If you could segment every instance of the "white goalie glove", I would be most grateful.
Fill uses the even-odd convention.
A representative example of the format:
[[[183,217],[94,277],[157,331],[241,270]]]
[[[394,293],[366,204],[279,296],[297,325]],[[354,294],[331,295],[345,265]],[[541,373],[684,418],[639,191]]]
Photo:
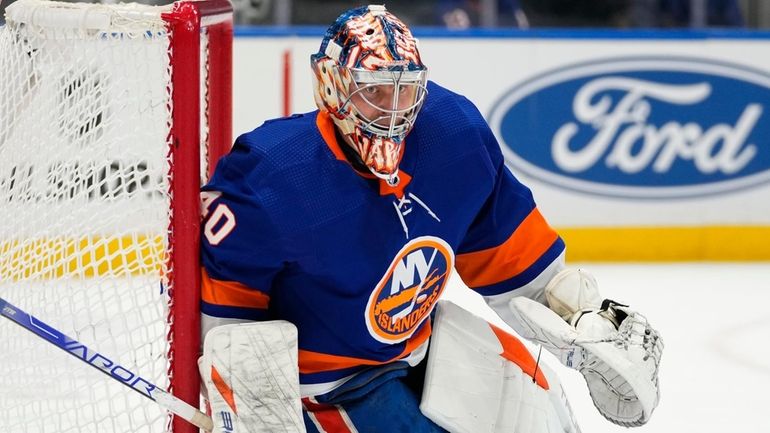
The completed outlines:
[[[546,300],[552,308],[524,297],[518,297],[511,300],[510,307],[518,324],[514,324],[515,329],[524,337],[540,343],[559,358],[564,364],[581,372],[586,380],[593,402],[601,414],[610,421],[616,424],[629,427],[643,425],[648,421],[659,400],[658,369],[664,344],[657,331],[653,329],[642,315],[623,305],[610,300],[601,301],[595,280],[592,275],[583,270],[566,269],[555,276],[545,289]]]

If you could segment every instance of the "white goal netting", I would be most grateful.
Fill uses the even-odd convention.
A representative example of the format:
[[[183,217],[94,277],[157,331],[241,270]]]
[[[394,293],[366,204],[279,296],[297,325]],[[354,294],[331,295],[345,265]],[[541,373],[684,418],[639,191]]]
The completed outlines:
[[[0,252],[0,297],[165,389],[169,387],[170,317],[168,291],[174,287],[168,260],[174,249],[168,237],[174,196],[171,188],[174,172],[171,131],[173,106],[170,58],[173,54],[171,36],[161,15],[172,9],[131,4],[109,6],[20,0],[7,8],[6,25],[0,29]],[[156,405],[11,322],[0,317],[0,433],[55,432],[161,432],[170,430],[168,417]],[[201,116],[203,131],[207,128],[205,116]]]

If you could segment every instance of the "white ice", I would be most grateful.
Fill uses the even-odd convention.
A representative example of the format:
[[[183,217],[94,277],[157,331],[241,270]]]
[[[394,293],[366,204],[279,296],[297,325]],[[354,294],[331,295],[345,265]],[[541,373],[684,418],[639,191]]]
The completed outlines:
[[[770,409],[770,269],[770,263],[742,264],[709,263],[667,264],[601,264],[586,263],[579,266],[592,271],[597,278],[603,296],[630,305],[645,315],[653,326],[660,331],[665,343],[660,372],[661,400],[649,423],[639,428],[629,429],[613,425],[601,417],[593,405],[582,377],[578,372],[561,366],[555,367],[583,433],[611,433],[615,432],[656,433],[686,432],[713,433],[735,432],[748,433],[770,433],[770,417],[764,412]],[[451,285],[446,292],[447,299],[464,303],[480,314],[491,314],[479,296]],[[554,359],[548,364],[554,366],[559,362]]]
[[[662,334],[665,344],[660,373],[661,401],[650,422],[645,426],[631,430],[611,424],[599,415],[592,403],[582,377],[578,372],[557,365],[553,359],[549,363],[558,373],[583,433],[611,433],[615,432],[656,433],[687,432],[710,433],[738,432],[743,433],[770,433],[770,422],[765,412],[770,408],[770,324],[770,263],[748,264],[705,263],[699,264],[649,264],[627,265],[586,263],[580,266],[592,271],[596,275],[603,295],[630,305],[645,315]],[[480,314],[491,314],[479,296],[451,284],[446,293],[449,299],[461,302]],[[63,362],[71,362],[72,370],[84,368],[81,363],[57,352]],[[0,420],[0,433],[17,433],[4,428],[7,424]],[[93,372],[101,381],[103,376]],[[487,317],[499,324],[494,317]]]

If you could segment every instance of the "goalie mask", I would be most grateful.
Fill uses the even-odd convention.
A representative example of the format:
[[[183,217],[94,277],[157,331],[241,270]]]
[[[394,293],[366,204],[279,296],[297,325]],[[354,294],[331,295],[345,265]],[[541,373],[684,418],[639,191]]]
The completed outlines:
[[[341,15],[327,31],[318,53],[311,56],[311,63],[314,74],[315,101],[320,109],[328,112],[338,129],[371,172],[392,185],[398,183],[398,167],[403,151],[404,139],[413,126],[426,95],[427,69],[421,62],[415,39],[405,24],[381,6],[372,5],[349,10]]]

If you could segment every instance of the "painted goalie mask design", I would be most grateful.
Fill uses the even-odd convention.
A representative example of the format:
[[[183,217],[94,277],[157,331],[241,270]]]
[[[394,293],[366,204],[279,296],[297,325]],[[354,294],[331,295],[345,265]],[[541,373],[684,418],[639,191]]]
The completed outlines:
[[[349,10],[342,15],[327,30],[318,53],[311,56],[311,63],[314,74],[314,91],[316,103],[320,109],[328,112],[341,134],[347,138],[362,161],[374,175],[393,185],[398,184],[398,166],[402,156],[404,139],[414,125],[415,119],[426,97],[427,69],[421,62],[416,40],[404,23],[381,6],[372,5]]]

